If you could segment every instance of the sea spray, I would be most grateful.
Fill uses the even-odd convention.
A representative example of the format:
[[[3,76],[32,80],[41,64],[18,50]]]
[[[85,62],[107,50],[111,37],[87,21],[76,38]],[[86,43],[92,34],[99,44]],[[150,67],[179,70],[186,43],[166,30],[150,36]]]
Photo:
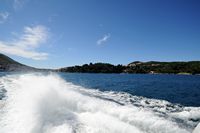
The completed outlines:
[[[134,133],[190,133],[197,124],[195,121],[190,121],[191,118],[198,119],[200,108],[180,107],[175,105],[171,110],[167,108],[168,102],[160,100],[154,100],[130,95],[126,93],[104,92],[96,90],[90,90],[65,81],[56,74],[38,74],[18,74],[1,77],[1,83],[6,91],[6,97],[1,102],[2,106],[0,109],[0,133]],[[135,102],[130,102],[130,99],[135,100]],[[148,100],[148,104],[144,102]],[[155,108],[159,106],[161,108]]]

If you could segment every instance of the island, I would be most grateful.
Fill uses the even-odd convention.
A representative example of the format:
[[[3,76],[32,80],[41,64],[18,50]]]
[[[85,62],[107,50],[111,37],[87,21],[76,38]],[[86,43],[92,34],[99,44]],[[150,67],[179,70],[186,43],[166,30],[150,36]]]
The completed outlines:
[[[54,71],[59,72],[80,73],[125,73],[146,74],[200,74],[200,61],[191,61],[185,62],[181,61],[171,62],[148,61],[148,62],[135,61],[126,65],[122,65],[122,64],[115,65],[108,63],[91,63],[82,65],[78,65],[56,69],[40,69],[28,66],[20,63],[3,54],[0,54],[0,71]]]
[[[137,61],[133,62],[128,64],[129,65],[125,65],[117,64],[119,65],[114,65],[107,63],[95,63],[85,64],[81,66],[78,65],[69,67],[58,69],[58,71],[63,72],[70,72],[89,73],[138,73],[147,74],[145,73],[156,74],[160,73],[169,74],[200,74],[200,61],[179,62],[162,62],[154,61],[144,62]]]

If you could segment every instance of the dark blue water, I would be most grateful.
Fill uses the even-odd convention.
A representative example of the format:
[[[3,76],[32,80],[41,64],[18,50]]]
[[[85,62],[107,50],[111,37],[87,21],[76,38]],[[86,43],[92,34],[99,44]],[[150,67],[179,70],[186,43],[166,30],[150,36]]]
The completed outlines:
[[[200,76],[185,75],[159,75],[137,74],[86,74],[64,73],[0,73],[0,132],[5,133],[13,131],[27,133],[31,131],[35,132],[46,131],[54,132],[55,130],[60,132],[85,132],[89,129],[92,133],[96,131],[103,132],[113,133],[120,132],[133,132],[137,129],[142,133],[191,133],[200,121],[200,108],[199,104],[200,98]],[[188,106],[195,106],[193,107],[186,107]],[[164,100],[170,101],[168,102],[162,100]]]
[[[144,74],[89,74],[67,73],[59,73],[65,80],[84,87],[92,89],[97,89],[103,91],[118,91],[125,92],[129,93],[133,95],[142,96],[149,98],[152,98],[166,100],[173,103],[177,103],[186,106],[200,106],[200,76],[198,75],[172,75],[160,74],[156,75]]]
[[[186,106],[192,106],[199,107],[200,105],[200,76],[198,75],[176,75],[158,74],[154,75],[148,74],[102,74],[72,73],[58,73],[62,78],[69,82],[71,82],[74,84],[82,86],[86,88],[93,89],[97,89],[101,91],[108,91],[125,92],[133,95],[140,96],[157,99],[166,100],[172,103],[175,103],[180,104]],[[0,100],[5,94],[6,90],[2,89],[0,91]],[[15,73],[4,73],[0,72],[0,77],[11,74],[17,74]],[[1,82],[0,85],[1,87]]]

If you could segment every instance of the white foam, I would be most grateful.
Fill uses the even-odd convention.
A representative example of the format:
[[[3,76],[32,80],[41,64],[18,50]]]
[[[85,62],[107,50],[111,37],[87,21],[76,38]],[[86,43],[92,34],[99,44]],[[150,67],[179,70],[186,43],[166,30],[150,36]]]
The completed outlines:
[[[200,133],[200,123],[199,123],[192,133]]]
[[[75,133],[134,133],[188,133],[192,131],[193,125],[195,123],[187,123],[187,119],[192,116],[199,117],[194,114],[198,114],[200,109],[195,107],[196,111],[195,113],[192,108],[188,109],[189,111],[182,107],[178,114],[178,112],[172,113],[172,111],[167,111],[165,106],[170,103],[163,101],[143,98],[141,97],[131,96],[125,93],[103,92],[95,90],[91,90],[66,82],[57,75],[53,74],[46,75],[38,74],[25,74],[23,75],[12,75],[1,78],[1,81],[7,91],[7,98],[0,102],[4,105],[0,109],[0,132],[3,133]],[[175,121],[176,118],[183,120],[182,123]],[[191,115],[183,115],[185,110]],[[130,99],[135,100],[134,102],[130,103]],[[193,113],[190,113],[192,109]],[[157,107],[153,108],[154,105]],[[157,106],[160,105],[160,108]]]

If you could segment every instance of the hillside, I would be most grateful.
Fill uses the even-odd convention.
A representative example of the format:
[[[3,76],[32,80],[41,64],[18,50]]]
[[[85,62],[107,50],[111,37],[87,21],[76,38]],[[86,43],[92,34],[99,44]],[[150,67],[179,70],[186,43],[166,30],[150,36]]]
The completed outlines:
[[[131,73],[165,73],[182,74],[200,74],[200,61],[196,61],[182,62],[159,62],[155,61],[143,62],[136,61],[129,64],[127,66],[126,72]]]
[[[71,72],[90,73],[160,73],[179,74],[200,74],[200,61],[181,62],[159,62],[155,61],[145,62],[135,61],[137,62],[133,62],[125,66],[126,65],[114,65],[106,63],[97,63],[91,64],[93,63],[87,64],[85,64],[81,66],[74,66],[62,68],[57,71],[64,72]]]
[[[81,66],[75,65],[77,66],[66,67],[58,69],[57,70],[57,71],[62,72],[69,72],[88,73],[151,73],[153,74],[158,73],[177,74],[200,74],[200,61],[179,62],[162,62],[154,61],[144,62],[137,61],[130,63],[127,65],[114,65],[107,63],[95,63],[85,64]],[[47,69],[39,69],[25,65],[15,61],[7,56],[3,54],[0,54],[0,71],[53,71],[55,70]]]
[[[92,63],[88,64],[85,64],[81,66],[75,66],[62,68],[57,71],[66,72],[73,72],[88,73],[122,73],[125,68],[124,66],[120,65],[115,66],[111,64],[107,63]]]
[[[17,62],[7,56],[3,54],[0,54],[0,71],[23,71],[36,70],[36,68],[30,67]]]

